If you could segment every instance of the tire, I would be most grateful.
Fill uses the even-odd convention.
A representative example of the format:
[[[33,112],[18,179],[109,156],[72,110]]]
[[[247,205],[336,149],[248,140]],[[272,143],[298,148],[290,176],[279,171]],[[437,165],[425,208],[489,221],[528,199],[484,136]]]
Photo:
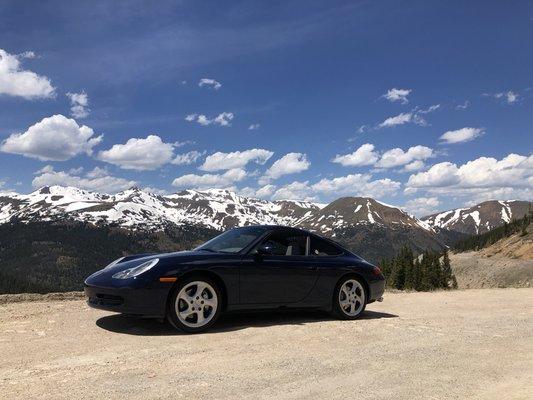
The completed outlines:
[[[333,299],[333,313],[337,318],[347,320],[353,320],[359,318],[364,311],[367,303],[367,294],[364,283],[358,278],[352,276],[348,276],[341,279],[335,287]]]
[[[217,284],[209,278],[201,276],[191,276],[178,284],[173,291],[168,304],[167,315],[168,321],[176,328],[188,333],[198,333],[206,331],[214,325],[219,317],[222,310],[223,301],[221,291]]]

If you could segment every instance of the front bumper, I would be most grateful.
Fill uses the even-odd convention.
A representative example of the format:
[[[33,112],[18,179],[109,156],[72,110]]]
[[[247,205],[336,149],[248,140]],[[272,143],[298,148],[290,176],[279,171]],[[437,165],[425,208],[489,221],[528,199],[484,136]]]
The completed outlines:
[[[129,314],[158,317],[164,317],[166,310],[166,304],[168,292],[168,288],[155,289],[155,288],[148,289],[138,288],[108,288],[89,285],[86,282],[84,290],[87,300],[87,304],[91,307],[98,309],[115,312]]]

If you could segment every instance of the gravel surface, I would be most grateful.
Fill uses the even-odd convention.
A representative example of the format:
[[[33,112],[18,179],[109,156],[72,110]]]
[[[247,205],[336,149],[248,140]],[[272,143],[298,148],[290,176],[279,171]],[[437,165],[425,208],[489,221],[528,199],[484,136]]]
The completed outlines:
[[[161,398],[258,399],[265,398],[288,399],[449,399],[533,399],[533,289],[485,289],[478,290],[424,293],[388,293],[383,303],[370,304],[364,318],[354,321],[336,321],[321,313],[258,314],[226,316],[211,333],[196,335],[180,334],[155,321],[124,317],[88,308],[82,300],[5,303],[0,305],[0,399],[140,399]]]

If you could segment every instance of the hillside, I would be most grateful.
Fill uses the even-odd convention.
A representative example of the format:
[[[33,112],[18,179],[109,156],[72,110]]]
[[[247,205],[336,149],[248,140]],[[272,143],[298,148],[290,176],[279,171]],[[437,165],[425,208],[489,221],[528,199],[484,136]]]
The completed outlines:
[[[507,287],[530,287],[533,283],[533,227],[530,223],[525,236],[521,236],[520,232],[516,233],[478,251],[472,251],[450,254],[451,266],[457,280],[459,288]]]
[[[472,235],[484,233],[504,224],[510,222],[514,219],[519,219],[529,212],[532,203],[528,201],[520,201],[516,200],[502,201],[493,200],[480,203],[468,208],[460,208],[434,214],[421,218],[426,224],[441,231],[449,231]]]

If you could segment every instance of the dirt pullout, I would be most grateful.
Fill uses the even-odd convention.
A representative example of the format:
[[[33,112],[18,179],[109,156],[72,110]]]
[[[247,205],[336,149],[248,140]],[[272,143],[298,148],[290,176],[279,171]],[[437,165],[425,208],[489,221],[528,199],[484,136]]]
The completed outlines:
[[[225,317],[212,332],[198,335],[183,335],[156,321],[125,317],[91,309],[82,301],[43,301],[0,304],[0,397],[8,399],[177,399],[181,398],[240,399],[315,399],[319,398],[346,399],[449,399],[533,399],[533,289],[486,289],[463,291],[387,294],[383,303],[370,304],[364,318],[354,321],[337,321],[321,313],[257,314]]]
[[[21,302],[36,301],[58,301],[75,300],[79,300],[84,298],[84,293],[75,291],[73,292],[52,293],[44,294],[32,293],[10,294],[0,294],[0,304]]]

